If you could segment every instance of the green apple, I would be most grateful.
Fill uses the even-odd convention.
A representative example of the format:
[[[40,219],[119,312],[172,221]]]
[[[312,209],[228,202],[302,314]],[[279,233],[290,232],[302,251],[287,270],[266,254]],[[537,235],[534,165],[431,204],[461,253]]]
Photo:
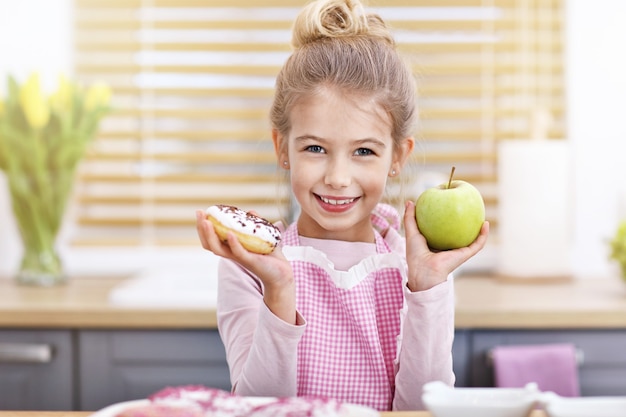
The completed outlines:
[[[453,166],[449,181],[428,189],[421,193],[416,202],[415,214],[419,230],[426,239],[430,248],[437,250],[446,250],[464,247],[472,243],[477,237],[485,220],[485,208],[483,199],[477,188],[465,181],[452,179],[455,169]]]

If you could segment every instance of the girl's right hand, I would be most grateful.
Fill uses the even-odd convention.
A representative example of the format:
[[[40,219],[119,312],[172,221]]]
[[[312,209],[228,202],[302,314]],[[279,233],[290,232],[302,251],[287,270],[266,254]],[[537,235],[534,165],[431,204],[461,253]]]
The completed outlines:
[[[291,265],[284,256],[278,245],[271,254],[263,255],[249,252],[242,246],[233,233],[228,233],[227,242],[223,242],[217,235],[211,222],[207,220],[202,210],[196,210],[196,228],[203,248],[210,251],[216,255],[232,260],[256,275],[263,282],[263,297],[266,304],[274,314],[287,322],[295,324],[295,285]]]
[[[419,291],[426,290],[446,281],[449,274],[480,251],[485,246],[489,233],[489,223],[485,221],[476,240],[466,247],[447,251],[433,251],[428,247],[425,237],[420,233],[415,216],[415,202],[407,201],[405,206],[404,221],[406,235],[407,253],[407,260],[409,273],[407,285],[411,291]]]

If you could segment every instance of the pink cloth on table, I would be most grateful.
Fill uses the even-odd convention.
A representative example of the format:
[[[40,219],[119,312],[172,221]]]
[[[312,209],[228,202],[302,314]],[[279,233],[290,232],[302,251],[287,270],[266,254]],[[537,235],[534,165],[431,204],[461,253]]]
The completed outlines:
[[[576,349],[572,344],[562,344],[526,345],[498,346],[492,349],[495,383],[497,387],[522,387],[529,382],[536,382],[540,391],[551,391],[562,396],[575,397],[580,396],[580,391],[578,375],[578,366],[576,358]]]

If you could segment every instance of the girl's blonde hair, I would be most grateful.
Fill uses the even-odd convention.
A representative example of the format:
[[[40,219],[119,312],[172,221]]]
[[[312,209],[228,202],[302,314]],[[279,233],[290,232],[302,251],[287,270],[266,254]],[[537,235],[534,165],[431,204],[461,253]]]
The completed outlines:
[[[270,115],[272,126],[285,138],[291,129],[290,116],[291,110],[302,99],[313,95],[323,87],[331,87],[339,89],[349,96],[371,96],[388,115],[392,124],[392,135],[396,148],[402,139],[412,136],[416,120],[416,91],[415,80],[408,66],[396,49],[395,41],[382,18],[376,14],[366,12],[360,0],[316,0],[305,6],[296,19],[293,28],[292,46],[294,50],[279,73],[276,82],[275,94]]]

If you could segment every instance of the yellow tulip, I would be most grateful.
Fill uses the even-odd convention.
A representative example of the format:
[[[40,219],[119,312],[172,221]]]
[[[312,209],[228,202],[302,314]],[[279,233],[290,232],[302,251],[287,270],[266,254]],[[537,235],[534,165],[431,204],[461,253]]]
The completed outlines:
[[[62,74],[59,78],[59,86],[57,90],[50,98],[50,106],[60,113],[66,112],[71,110],[74,88],[73,84],[64,76]]]
[[[85,103],[85,108],[89,111],[95,109],[99,107],[104,107],[108,105],[110,101],[111,97],[111,90],[108,85],[102,82],[97,82],[90,86],[86,94]]]
[[[21,107],[28,122],[34,129],[39,129],[45,126],[48,122],[50,118],[50,110],[43,95],[41,88],[39,76],[37,73],[33,73],[27,80],[21,88],[19,94],[19,100]]]

